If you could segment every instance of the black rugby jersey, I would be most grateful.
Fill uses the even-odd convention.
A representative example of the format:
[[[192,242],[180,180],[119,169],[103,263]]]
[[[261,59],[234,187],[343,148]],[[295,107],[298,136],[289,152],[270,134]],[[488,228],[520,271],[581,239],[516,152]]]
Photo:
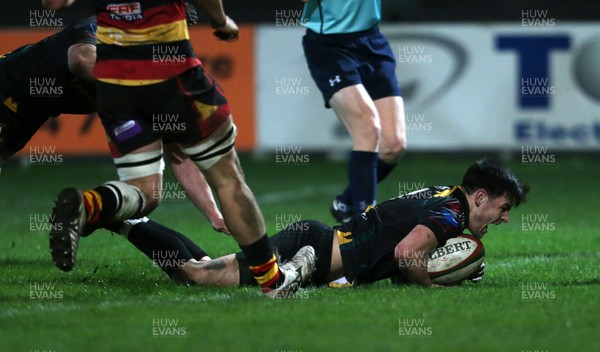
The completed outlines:
[[[95,94],[95,84],[83,81],[71,73],[68,66],[68,48],[72,45],[79,43],[86,43],[95,44],[96,21],[94,17],[90,17],[34,44],[25,45],[9,53],[0,56],[0,93],[3,97],[1,103],[26,113],[41,116],[57,116],[63,113],[82,114],[88,114],[96,111]]]
[[[416,226],[420,224],[429,228],[434,234],[440,247],[444,245],[448,239],[459,236],[468,227],[469,210],[465,194],[460,186],[435,186],[410,193],[381,203],[373,207],[369,207],[364,213],[355,215],[351,221],[336,227],[345,273],[347,280],[356,284],[370,283],[394,276],[399,272],[399,266],[394,255],[396,245]]]

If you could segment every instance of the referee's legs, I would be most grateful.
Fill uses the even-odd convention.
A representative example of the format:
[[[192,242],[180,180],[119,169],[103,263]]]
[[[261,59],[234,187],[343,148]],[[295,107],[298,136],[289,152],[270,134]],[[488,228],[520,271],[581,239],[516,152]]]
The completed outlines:
[[[350,195],[354,213],[361,213],[368,206],[375,203],[377,175],[377,163],[381,132],[381,121],[375,104],[362,84],[346,87],[336,92],[329,101],[331,107],[339,118],[344,124],[352,139],[353,146],[348,165],[348,175]],[[346,204],[349,199],[345,199]]]

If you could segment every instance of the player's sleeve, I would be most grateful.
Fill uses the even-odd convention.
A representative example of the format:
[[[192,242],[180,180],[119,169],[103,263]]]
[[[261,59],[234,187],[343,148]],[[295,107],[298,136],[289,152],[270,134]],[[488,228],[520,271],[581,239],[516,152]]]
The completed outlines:
[[[95,16],[92,16],[74,25],[73,29],[74,39],[73,44],[82,43],[86,43],[96,45],[96,35],[97,25]]]
[[[444,246],[447,240],[451,238],[456,237],[462,233],[462,226],[460,216],[462,212],[460,204],[456,199],[452,199],[446,202],[442,202],[429,209],[420,216],[419,223],[420,224],[427,227],[433,232],[437,240],[439,246]]]

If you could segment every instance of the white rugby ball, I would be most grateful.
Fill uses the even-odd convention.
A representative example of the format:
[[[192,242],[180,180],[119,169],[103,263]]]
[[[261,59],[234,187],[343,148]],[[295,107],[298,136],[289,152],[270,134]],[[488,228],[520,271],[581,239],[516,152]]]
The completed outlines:
[[[470,277],[477,272],[480,266],[484,262],[485,250],[483,244],[478,238],[464,234],[454,238],[449,239],[443,247],[440,247],[428,254],[429,261],[427,266],[429,275],[434,284],[448,285],[458,283]]]

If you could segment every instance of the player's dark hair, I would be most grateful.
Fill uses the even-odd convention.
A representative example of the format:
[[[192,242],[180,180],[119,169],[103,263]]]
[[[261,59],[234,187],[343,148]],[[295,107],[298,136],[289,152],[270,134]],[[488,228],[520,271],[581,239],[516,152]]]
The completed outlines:
[[[526,201],[526,196],[529,191],[529,185],[521,183],[508,167],[494,160],[488,159],[479,160],[470,166],[463,177],[462,185],[467,194],[471,194],[478,189],[484,189],[492,197],[507,195],[510,200],[512,205],[516,207],[520,204]]]

